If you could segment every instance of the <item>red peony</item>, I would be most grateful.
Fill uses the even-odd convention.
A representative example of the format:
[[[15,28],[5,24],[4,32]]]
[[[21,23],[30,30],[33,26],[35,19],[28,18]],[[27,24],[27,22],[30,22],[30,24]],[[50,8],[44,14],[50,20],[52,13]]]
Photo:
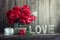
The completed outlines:
[[[24,36],[26,34],[26,30],[24,29],[20,29],[19,34],[20,35]]]
[[[21,9],[19,6],[12,7],[14,8],[12,10],[8,10],[8,13],[7,11],[6,15],[8,19],[8,23],[10,24],[14,24],[16,19],[19,20],[17,21],[23,24],[29,24],[36,19],[36,17],[31,15],[30,7],[26,5],[24,5],[24,7],[23,5]]]
[[[31,13],[30,9],[27,5],[23,5],[25,6],[22,6],[21,11],[23,13],[26,15],[29,15],[27,16],[31,15]]]
[[[30,16],[26,18],[26,24],[30,24],[35,18],[32,16]]]
[[[26,24],[26,23],[25,19],[21,18],[20,17],[19,22],[22,24]]]
[[[14,16],[13,10],[8,10],[8,12],[6,14],[7,18],[11,17],[9,16]]]
[[[14,11],[14,15],[15,19],[18,19],[20,15],[20,11]]]
[[[22,10],[21,9],[19,6],[15,6],[14,8],[13,6],[13,10],[18,11]]]
[[[22,9],[30,9],[30,7],[26,5],[24,5],[23,4]]]
[[[13,23],[14,25],[15,20],[8,19],[8,24],[12,25]]]
[[[18,6],[14,6],[16,7],[13,7],[15,19],[18,19],[20,15],[20,10],[22,9]]]
[[[14,17],[14,13],[13,10],[9,10],[6,14],[6,15],[8,19],[8,24],[13,24],[15,19]]]

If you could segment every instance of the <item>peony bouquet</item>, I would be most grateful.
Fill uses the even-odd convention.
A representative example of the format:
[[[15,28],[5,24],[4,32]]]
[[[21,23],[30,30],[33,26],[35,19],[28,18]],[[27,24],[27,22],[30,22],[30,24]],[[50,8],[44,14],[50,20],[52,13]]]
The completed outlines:
[[[6,15],[8,20],[8,24],[11,25],[17,22],[15,21],[18,20],[16,21],[22,24],[26,24],[25,25],[29,24],[37,18],[31,14],[33,13],[30,11],[30,7],[26,5],[21,6],[23,7],[16,6],[12,8],[12,9],[7,11]]]
[[[30,7],[26,5],[21,6],[23,7],[16,6],[14,7],[10,10],[8,10],[6,14],[9,26],[10,25],[15,25],[13,24],[18,25],[14,23],[20,23],[22,26],[22,24],[25,25],[32,23],[32,20],[33,22],[36,18],[37,17],[33,16],[31,10],[30,12]],[[21,35],[25,35],[26,31],[25,28],[20,28],[19,33]],[[15,33],[18,33],[18,31],[15,31]],[[28,29],[28,28],[27,27],[27,29]]]

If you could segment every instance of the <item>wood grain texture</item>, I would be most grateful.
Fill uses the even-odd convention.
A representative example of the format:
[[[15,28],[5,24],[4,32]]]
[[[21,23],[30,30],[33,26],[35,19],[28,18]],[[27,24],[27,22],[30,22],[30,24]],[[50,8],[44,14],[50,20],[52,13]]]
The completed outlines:
[[[36,16],[36,21],[32,22],[31,26],[32,25],[32,28],[34,28],[36,25],[51,25],[52,24],[52,25],[55,25],[55,30],[59,24],[60,22],[60,2],[59,2],[60,0],[5,0],[5,1],[4,0],[0,0],[0,2],[1,4],[0,4],[0,13],[1,15],[0,15],[0,18],[1,20],[0,21],[2,23],[1,26],[4,25],[4,27],[7,27],[7,18],[6,18],[6,15],[5,15],[7,10],[12,9],[16,4],[17,6],[21,6],[23,5],[26,4],[30,6],[30,9],[31,9],[32,13],[34,15]],[[1,13],[2,13],[2,14]],[[59,28],[59,27],[58,28]]]

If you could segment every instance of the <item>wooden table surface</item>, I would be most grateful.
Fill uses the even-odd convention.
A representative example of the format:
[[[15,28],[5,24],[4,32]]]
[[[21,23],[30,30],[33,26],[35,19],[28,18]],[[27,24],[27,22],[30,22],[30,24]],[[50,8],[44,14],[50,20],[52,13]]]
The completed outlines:
[[[1,34],[0,36],[0,40],[60,40],[60,34],[51,34],[53,35],[49,34],[51,35],[47,34],[36,35],[24,36],[14,35],[6,36]]]

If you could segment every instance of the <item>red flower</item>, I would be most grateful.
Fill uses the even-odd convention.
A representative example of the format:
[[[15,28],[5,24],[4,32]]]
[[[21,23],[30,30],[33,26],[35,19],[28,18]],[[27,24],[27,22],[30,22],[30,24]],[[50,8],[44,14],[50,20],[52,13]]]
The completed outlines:
[[[14,11],[14,15],[15,19],[18,19],[20,15],[20,11]]]
[[[6,14],[7,18],[8,18],[8,22],[9,24],[13,24],[14,20],[15,20],[14,15],[14,14],[13,10],[9,10]]]
[[[14,8],[13,6],[13,10],[18,11],[22,10],[21,9],[19,6],[15,6]]]
[[[23,13],[22,12],[20,19],[19,17],[19,22],[23,24],[29,24],[37,18],[34,16],[27,16]]]
[[[26,23],[25,19],[22,18],[18,21],[22,24],[26,24]]]
[[[8,24],[10,25],[14,24],[15,20],[8,19]]]
[[[19,6],[17,6],[13,7],[13,9],[8,11],[6,14],[6,15],[8,19],[8,23],[10,24],[14,24],[17,18],[19,22],[23,24],[29,24],[36,19],[36,17],[31,15],[30,7],[26,5],[24,5],[24,7],[23,5],[21,9]]]
[[[30,7],[26,5],[24,5],[23,4],[22,9],[30,9]]]
[[[22,9],[18,6],[14,6],[16,7],[13,7],[14,13],[15,17],[14,15],[15,19],[18,19],[20,15],[20,10]]]
[[[32,17],[32,21],[35,21],[36,19],[36,17],[34,16],[30,16]]]
[[[20,29],[19,34],[20,35],[24,36],[25,34],[26,36],[26,29]]]
[[[8,22],[9,24],[13,24],[15,21],[15,20],[19,18],[20,14],[20,7],[16,6],[12,9],[14,10],[10,10],[6,13],[7,19],[8,17]]]
[[[22,5],[21,12],[24,13],[26,15],[31,15],[31,12],[29,6],[25,5],[23,7]]]
[[[6,15],[8,19],[10,15],[12,16],[14,16],[10,14],[13,14],[13,10],[8,10],[8,13],[7,11]]]
[[[28,18],[27,16],[26,23],[26,24],[30,24],[33,20],[31,16],[29,16]]]

